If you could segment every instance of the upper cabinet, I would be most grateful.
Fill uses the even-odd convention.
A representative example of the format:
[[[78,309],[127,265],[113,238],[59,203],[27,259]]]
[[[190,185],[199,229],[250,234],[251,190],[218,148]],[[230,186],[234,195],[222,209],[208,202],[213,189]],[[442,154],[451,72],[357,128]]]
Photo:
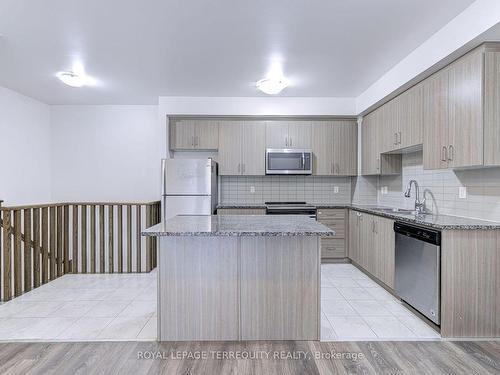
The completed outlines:
[[[494,44],[487,44],[477,48],[429,78],[423,82],[424,100],[424,141],[423,152],[425,169],[459,168],[495,165],[500,165],[499,151],[500,135],[498,123],[500,111],[500,91],[497,87],[500,73],[499,47]]]
[[[198,150],[217,150],[219,146],[218,131],[218,121],[214,120],[198,119],[172,119],[169,125],[170,149],[175,151]]]
[[[384,107],[380,107],[363,118],[361,129],[361,141],[362,145],[361,154],[361,175],[391,175],[401,173],[402,163],[402,157],[398,154],[384,154],[385,150],[387,146],[389,137],[384,129],[386,129],[386,121],[388,113]],[[391,127],[390,129],[395,129]]]
[[[219,175],[265,175],[265,145],[266,127],[264,121],[234,121],[226,120],[219,123]]]
[[[380,133],[380,138],[381,151],[385,153],[397,151],[423,144],[423,92],[422,85],[419,84],[411,88],[382,106],[378,109],[379,113],[379,120],[381,124]]]
[[[313,175],[353,176],[357,174],[357,140],[358,136],[356,120],[334,120],[330,121],[312,121],[311,125],[312,137],[313,165]]]
[[[289,149],[311,149],[311,125],[309,121],[288,120],[275,120],[271,121],[266,121],[266,148]]]

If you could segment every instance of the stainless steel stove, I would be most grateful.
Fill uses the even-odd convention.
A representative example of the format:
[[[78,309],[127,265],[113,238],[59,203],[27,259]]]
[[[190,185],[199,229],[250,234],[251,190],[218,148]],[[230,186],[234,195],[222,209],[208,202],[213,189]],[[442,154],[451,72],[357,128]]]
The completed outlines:
[[[316,219],[316,206],[309,204],[305,202],[265,202],[266,206],[266,214],[271,215],[306,215],[312,218]]]

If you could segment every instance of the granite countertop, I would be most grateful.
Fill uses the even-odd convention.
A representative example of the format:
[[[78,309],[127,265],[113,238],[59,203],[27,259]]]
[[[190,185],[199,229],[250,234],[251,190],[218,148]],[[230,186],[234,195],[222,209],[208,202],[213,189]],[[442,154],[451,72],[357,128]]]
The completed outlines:
[[[432,214],[428,214],[416,216],[415,214],[406,212],[381,211],[380,209],[390,209],[392,207],[372,205],[360,205],[340,203],[318,203],[314,205],[319,209],[351,209],[357,211],[384,217],[399,221],[423,226],[440,230],[500,230],[500,222],[496,222],[478,219],[448,215]],[[221,204],[218,208],[251,208],[260,207],[265,208],[265,204],[249,204],[240,203],[236,204]]]
[[[372,214],[407,223],[414,224],[441,230],[493,230],[500,229],[500,223],[485,220],[470,218],[447,215],[431,214],[417,215],[410,213],[383,211],[377,209],[389,207],[353,205],[349,205],[349,208],[356,211]]]
[[[322,224],[308,217],[293,215],[268,216],[264,215],[225,215],[203,216],[188,215],[184,216],[177,216],[147,229],[141,233],[145,236],[334,236],[335,232]]]

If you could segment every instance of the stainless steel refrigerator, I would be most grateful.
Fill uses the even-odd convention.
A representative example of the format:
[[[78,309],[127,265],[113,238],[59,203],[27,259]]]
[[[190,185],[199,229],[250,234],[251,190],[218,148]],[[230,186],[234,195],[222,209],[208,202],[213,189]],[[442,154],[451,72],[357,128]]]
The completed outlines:
[[[162,159],[162,207],[163,221],[178,215],[210,215],[214,213],[218,202],[217,187],[217,163],[210,159]]]

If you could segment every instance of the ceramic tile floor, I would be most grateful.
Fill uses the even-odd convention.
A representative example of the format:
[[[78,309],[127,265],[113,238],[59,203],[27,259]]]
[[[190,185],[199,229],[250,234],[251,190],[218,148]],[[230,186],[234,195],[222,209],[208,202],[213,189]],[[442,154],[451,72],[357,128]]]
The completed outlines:
[[[66,275],[37,289],[0,306],[0,341],[77,341],[156,340],[156,271],[146,274]],[[321,300],[321,341],[408,340],[438,340],[440,336],[385,290],[352,265],[346,264],[322,265]]]
[[[156,328],[156,270],[148,274],[106,274],[66,275],[0,306],[0,341],[20,340],[25,341],[77,341],[156,340],[157,333]]]
[[[425,340],[440,340],[440,335],[395,298],[367,276],[351,264],[322,264],[321,297],[321,341],[369,341],[392,340],[404,341]]]

